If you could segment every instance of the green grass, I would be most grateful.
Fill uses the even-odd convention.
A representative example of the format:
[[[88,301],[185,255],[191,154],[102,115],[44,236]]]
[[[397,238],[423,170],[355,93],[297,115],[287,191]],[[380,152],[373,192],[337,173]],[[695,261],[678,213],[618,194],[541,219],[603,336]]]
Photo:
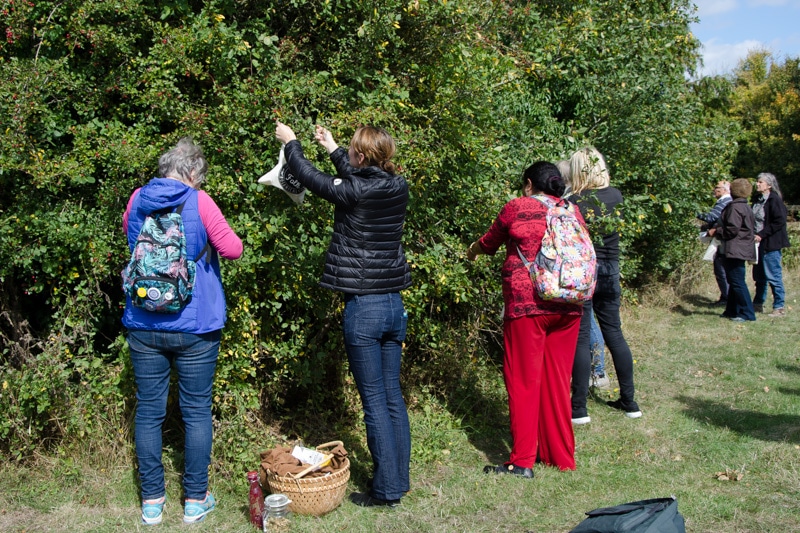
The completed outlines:
[[[462,532],[566,532],[582,520],[584,511],[634,500],[675,495],[690,532],[783,532],[800,530],[800,345],[797,304],[799,272],[786,273],[788,317],[737,325],[718,317],[720,310],[707,305],[716,298],[710,264],[701,264],[668,287],[656,287],[643,297],[643,305],[623,309],[624,328],[636,361],[637,398],[645,417],[632,421],[603,405],[613,392],[590,399],[591,424],[576,429],[578,470],[570,473],[537,466],[535,480],[483,475],[481,466],[506,459],[510,440],[502,381],[495,353],[470,369],[471,378],[446,393],[424,389],[410,392],[413,447],[412,490],[399,509],[361,509],[345,501],[337,510],[323,517],[292,516],[292,532]],[[187,526],[181,523],[180,484],[175,472],[180,456],[169,451],[165,455],[169,477],[165,523],[154,528],[140,525],[131,446],[125,456],[43,456],[32,466],[0,465],[0,531],[198,531],[253,532],[247,520],[248,485],[243,472],[229,476],[214,472],[210,484],[220,504],[202,524]],[[368,464],[361,427],[351,427],[349,435],[353,465],[350,490],[362,490]],[[716,474],[727,471],[743,474],[740,481],[721,481]]]

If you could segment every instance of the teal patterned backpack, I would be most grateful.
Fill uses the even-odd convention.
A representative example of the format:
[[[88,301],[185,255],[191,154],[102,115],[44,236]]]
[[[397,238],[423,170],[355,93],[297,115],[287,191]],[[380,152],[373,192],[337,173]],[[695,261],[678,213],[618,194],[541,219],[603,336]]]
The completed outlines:
[[[133,306],[157,313],[178,313],[191,301],[193,286],[196,274],[196,264],[208,249],[208,244],[194,260],[190,260],[187,256],[185,232],[181,213],[185,204],[181,204],[177,208],[155,211],[146,216],[131,255],[130,261],[121,274],[123,291],[130,297]]]

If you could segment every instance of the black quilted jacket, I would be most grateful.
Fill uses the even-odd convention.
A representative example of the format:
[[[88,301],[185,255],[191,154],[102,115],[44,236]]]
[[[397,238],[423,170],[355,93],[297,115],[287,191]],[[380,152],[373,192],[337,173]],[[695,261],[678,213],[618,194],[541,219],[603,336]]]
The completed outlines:
[[[788,238],[787,223],[787,209],[780,196],[772,192],[768,197],[764,209],[764,226],[758,234],[761,238],[760,249],[762,253],[778,250],[789,247],[790,243]]]
[[[401,242],[408,199],[408,184],[402,176],[389,174],[377,167],[355,168],[350,165],[347,151],[340,147],[329,155],[338,172],[336,177],[321,172],[305,158],[300,143],[294,139],[285,145],[284,152],[289,170],[308,190],[335,205],[333,236],[326,255],[324,271],[319,285],[330,289],[353,294],[375,294],[397,292],[411,285],[410,271]]]

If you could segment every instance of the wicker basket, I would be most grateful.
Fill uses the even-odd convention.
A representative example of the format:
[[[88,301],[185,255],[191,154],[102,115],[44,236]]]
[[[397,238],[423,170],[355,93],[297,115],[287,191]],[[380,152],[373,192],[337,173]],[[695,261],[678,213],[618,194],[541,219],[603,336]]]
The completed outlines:
[[[343,467],[329,475],[297,479],[291,476],[280,476],[271,472],[267,472],[267,483],[272,494],[286,494],[291,501],[289,505],[289,510],[298,514],[319,516],[328,513],[340,505],[344,497],[350,476],[350,461],[345,457]],[[340,440],[318,446],[317,450],[333,445],[341,444]]]

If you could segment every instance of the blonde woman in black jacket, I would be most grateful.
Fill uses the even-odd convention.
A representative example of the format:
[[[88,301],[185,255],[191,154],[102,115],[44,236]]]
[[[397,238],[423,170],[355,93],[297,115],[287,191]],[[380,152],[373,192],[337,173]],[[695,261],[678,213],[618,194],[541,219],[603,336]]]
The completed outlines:
[[[373,459],[373,477],[369,494],[353,493],[350,500],[361,506],[396,506],[410,488],[409,475],[411,443],[408,416],[400,385],[400,374],[402,347],[406,335],[407,317],[399,291],[411,285],[410,272],[401,241],[409,194],[406,180],[396,173],[391,159],[395,152],[395,142],[385,130],[370,126],[357,128],[348,150],[339,147],[327,129],[317,125],[314,139],[328,151],[337,172],[335,177],[320,171],[306,159],[293,131],[284,124],[277,122],[276,138],[283,143],[286,162],[293,175],[311,192],[334,204],[334,228],[320,285],[344,294],[343,333],[349,364],[362,400],[369,449]]]

